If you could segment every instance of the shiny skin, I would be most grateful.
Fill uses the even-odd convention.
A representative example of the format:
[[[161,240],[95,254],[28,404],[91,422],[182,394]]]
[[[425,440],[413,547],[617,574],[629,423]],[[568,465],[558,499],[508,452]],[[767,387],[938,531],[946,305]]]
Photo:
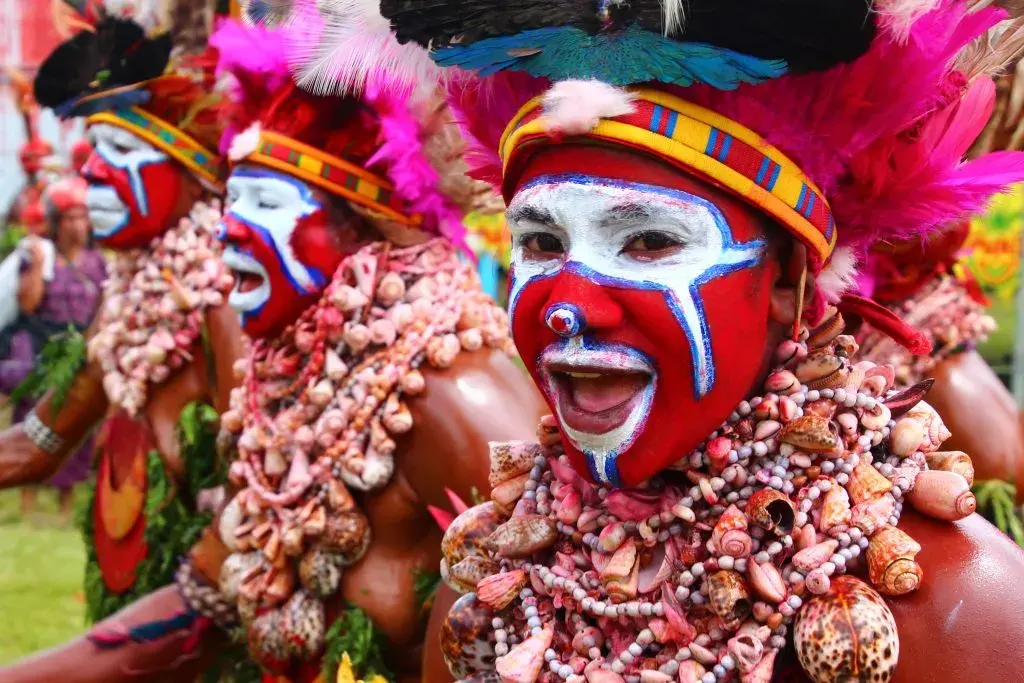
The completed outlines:
[[[489,467],[487,442],[531,438],[545,406],[524,372],[508,357],[492,349],[460,354],[449,370],[425,370],[426,392],[409,403],[416,425],[399,444],[395,475],[388,486],[363,500],[375,538],[366,556],[356,566],[346,570],[341,593],[334,608],[348,601],[365,610],[392,645],[390,663],[400,681],[448,682],[452,680],[443,665],[436,669],[437,630],[449,605],[443,589],[427,623],[418,609],[413,584],[415,570],[436,572],[439,565],[441,532],[425,508],[429,504],[451,510],[444,488],[449,487],[471,505],[473,489],[486,496]],[[128,647],[100,652],[82,639],[0,671],[0,681],[18,683],[52,681],[53,671],[62,671],[62,683],[115,683],[123,681],[186,680],[185,669],[197,670],[180,660],[181,639],[174,638],[144,647]],[[136,603],[120,614],[125,623],[134,624],[165,617],[182,607],[179,598],[167,596],[167,589]],[[192,553],[193,564],[207,577],[216,576],[226,554],[215,534],[207,533]],[[163,679],[129,674],[141,658],[173,666]],[[219,641],[203,641],[203,659],[217,649]],[[90,661],[90,667],[74,666],[80,661]],[[431,668],[421,673],[421,659]]]
[[[1019,410],[1013,397],[983,358],[975,350],[949,357],[941,363],[932,372],[935,382],[926,399],[941,415],[953,436],[942,445],[943,450],[960,450],[970,455],[974,464],[976,481],[995,479],[1021,482],[1020,476],[1024,474],[1024,435],[1021,428]],[[1024,494],[1019,487],[1018,492],[1024,502]]]

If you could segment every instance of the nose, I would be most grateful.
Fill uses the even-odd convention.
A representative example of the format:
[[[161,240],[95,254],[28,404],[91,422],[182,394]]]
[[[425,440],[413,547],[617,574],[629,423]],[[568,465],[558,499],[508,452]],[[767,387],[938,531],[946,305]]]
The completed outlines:
[[[226,243],[242,243],[248,240],[251,235],[251,231],[248,225],[234,217],[232,214],[226,214],[219,223],[217,234],[218,239]]]
[[[620,326],[624,318],[624,312],[621,306],[611,293],[610,289],[574,272],[569,267],[556,276],[546,306],[543,310],[544,323],[559,336],[570,337],[589,331],[607,330]]]
[[[111,176],[109,172],[109,167],[99,154],[94,151],[89,156],[81,170],[82,177],[89,182],[98,183],[109,183]]]

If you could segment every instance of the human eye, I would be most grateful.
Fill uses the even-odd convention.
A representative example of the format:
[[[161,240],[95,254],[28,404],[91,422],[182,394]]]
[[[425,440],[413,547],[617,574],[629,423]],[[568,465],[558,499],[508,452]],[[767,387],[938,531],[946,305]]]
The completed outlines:
[[[648,230],[629,235],[619,254],[638,261],[656,261],[676,254],[684,248],[684,242],[677,236],[667,232],[654,230]]]
[[[517,239],[525,258],[532,260],[549,260],[560,256],[566,252],[562,241],[558,236],[545,232],[529,232],[523,234]]]

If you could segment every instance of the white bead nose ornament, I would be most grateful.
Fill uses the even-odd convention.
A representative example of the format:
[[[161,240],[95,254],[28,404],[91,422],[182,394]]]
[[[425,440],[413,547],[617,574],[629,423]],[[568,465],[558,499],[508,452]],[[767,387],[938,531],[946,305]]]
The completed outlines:
[[[560,336],[567,337],[577,336],[584,326],[585,321],[581,313],[575,306],[565,303],[557,303],[548,309],[546,317],[546,323],[550,329]]]

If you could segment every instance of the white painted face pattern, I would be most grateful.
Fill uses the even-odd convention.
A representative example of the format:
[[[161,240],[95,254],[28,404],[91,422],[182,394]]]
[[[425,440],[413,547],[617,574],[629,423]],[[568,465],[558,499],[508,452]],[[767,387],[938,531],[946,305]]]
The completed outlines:
[[[539,177],[516,193],[507,211],[513,242],[510,312],[513,316],[521,293],[529,283],[570,270],[602,285],[660,291],[689,342],[694,362],[692,370],[696,399],[706,395],[716,383],[711,340],[699,287],[713,279],[761,262],[766,244],[761,240],[736,244],[724,215],[712,202],[679,190],[582,176]],[[628,447],[643,425],[653,396],[653,381],[635,412],[621,427],[601,435],[569,434],[570,439],[592,459],[598,477],[606,481],[607,463]],[[585,328],[550,352],[574,356],[580,364],[620,365],[632,355],[634,363],[648,363],[636,349],[606,349],[587,339]],[[640,233],[661,232],[684,246],[673,254],[653,260],[637,260],[623,250]],[[526,250],[524,237],[540,233],[552,235],[561,242],[563,253],[545,259]],[[647,364],[656,382],[655,369]]]
[[[167,162],[168,156],[136,135],[110,124],[95,124],[89,127],[89,137],[95,151],[110,167],[126,171],[139,213],[143,216],[149,215],[148,197],[141,175],[141,169],[148,164]],[[101,239],[108,238],[126,226],[130,212],[111,186],[90,182],[86,200],[94,235]]]
[[[247,226],[272,247],[290,284],[303,293],[315,290],[323,284],[321,275],[311,270],[296,258],[291,242],[300,219],[310,215],[322,208],[306,184],[289,176],[266,170],[236,169],[227,182],[227,211],[229,216]],[[234,245],[228,243],[223,254],[223,261],[232,269],[259,275],[264,279],[259,288],[245,293],[233,291],[228,302],[243,314],[256,312],[264,306],[271,296],[271,286],[268,273],[260,262]]]

